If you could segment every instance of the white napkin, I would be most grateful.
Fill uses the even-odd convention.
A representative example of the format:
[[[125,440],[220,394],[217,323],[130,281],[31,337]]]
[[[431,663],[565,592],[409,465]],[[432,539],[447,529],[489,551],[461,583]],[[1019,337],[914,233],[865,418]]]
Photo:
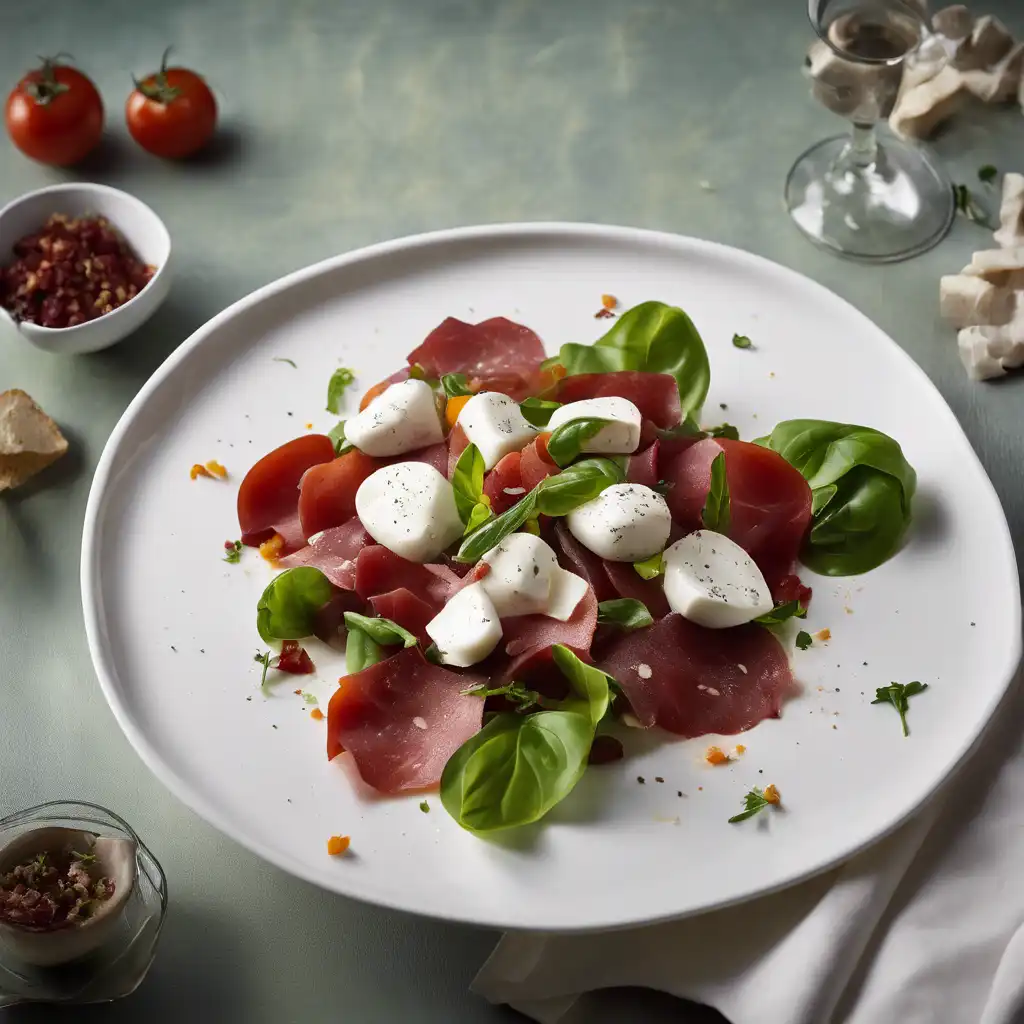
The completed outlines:
[[[494,1003],[507,1003],[543,1024],[584,1024],[588,1018],[586,993],[614,986],[647,986],[715,1007],[734,1024],[877,1024],[882,1021],[1014,1024],[1024,1009],[1024,691],[1019,676],[975,755],[928,807],[894,834],[832,872],[775,895],[723,911],[648,928],[580,936],[506,934],[472,984],[472,989]]]

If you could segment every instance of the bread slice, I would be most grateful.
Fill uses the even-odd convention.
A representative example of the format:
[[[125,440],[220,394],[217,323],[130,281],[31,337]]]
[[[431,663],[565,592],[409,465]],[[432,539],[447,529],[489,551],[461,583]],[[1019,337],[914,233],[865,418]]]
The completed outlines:
[[[19,486],[65,454],[69,445],[57,425],[33,400],[27,393],[18,388],[0,393],[0,492]]]

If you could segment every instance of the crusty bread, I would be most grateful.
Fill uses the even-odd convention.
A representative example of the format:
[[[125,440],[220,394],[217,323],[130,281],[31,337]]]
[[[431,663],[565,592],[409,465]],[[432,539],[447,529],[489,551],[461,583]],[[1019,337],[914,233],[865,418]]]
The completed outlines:
[[[0,394],[0,491],[19,486],[65,454],[69,446],[56,423],[21,389],[12,389]]]

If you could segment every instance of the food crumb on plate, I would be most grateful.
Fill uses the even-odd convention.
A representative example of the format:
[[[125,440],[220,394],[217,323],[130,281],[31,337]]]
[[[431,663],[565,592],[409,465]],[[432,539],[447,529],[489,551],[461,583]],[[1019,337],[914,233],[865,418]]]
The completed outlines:
[[[228,477],[228,472],[222,464],[216,460],[210,460],[205,463],[205,469],[214,476],[220,479],[224,479]]]
[[[202,464],[197,463],[192,465],[189,475],[191,480],[195,480],[201,476],[209,478],[213,478],[213,474]]]
[[[618,307],[618,300],[614,295],[608,294],[602,294],[601,299],[601,304],[604,309],[612,310]]]
[[[325,716],[320,708],[315,708],[311,710],[310,715],[311,718],[317,721],[323,720]]]
[[[831,630],[826,627],[814,634],[815,638],[823,642],[828,642],[831,638]]]
[[[276,533],[273,536],[259,545],[259,551],[261,556],[266,560],[273,563],[279,557],[285,546],[285,540],[280,534]]]
[[[731,759],[728,755],[717,746],[713,745],[708,747],[705,753],[705,760],[710,764],[715,766],[729,763]]]
[[[775,784],[769,784],[764,791],[764,798],[769,803],[777,806],[781,804],[781,796],[778,789]]]
[[[742,744],[738,744],[735,748],[736,755],[743,755],[746,751],[746,746]]]
[[[330,836],[327,842],[327,851],[330,856],[339,856],[345,854],[349,849],[351,840],[349,836],[336,836]]]

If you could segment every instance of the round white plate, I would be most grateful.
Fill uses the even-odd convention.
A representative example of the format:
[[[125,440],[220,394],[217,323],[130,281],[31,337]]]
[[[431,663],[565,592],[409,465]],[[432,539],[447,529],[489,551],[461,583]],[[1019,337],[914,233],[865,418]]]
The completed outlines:
[[[718,244],[635,230],[573,225],[518,225],[450,231],[378,245],[301,270],[236,303],[194,334],[146,384],[114,430],[96,472],[85,523],[81,582],[89,644],[102,687],[120,725],[147,764],[176,795],[223,831],[281,868],[333,891],[422,914],[494,926],[565,931],[618,927],[691,914],[783,887],[837,862],[884,835],[922,803],[971,747],[1005,691],[1020,655],[1020,599],[1011,539],[995,493],[947,405],[913,361],[865,317],[817,284],[770,262]],[[501,314],[533,327],[553,353],[564,340],[593,341],[609,324],[593,317],[605,292],[627,307],[652,297],[686,308],[707,342],[713,377],[703,422],[732,421],[749,440],[786,418],[813,417],[868,424],[896,436],[920,476],[912,535],[900,555],[870,575],[834,581],[802,573],[815,589],[808,630],[831,629],[831,639],[793,657],[803,694],[786,704],[783,716],[720,744],[747,747],[729,766],[713,768],[702,759],[711,737],[681,743],[665,736],[630,735],[627,760],[589,771],[575,792],[538,827],[486,841],[463,831],[446,815],[436,795],[383,800],[356,791],[344,766],[325,760],[325,723],[314,721],[296,686],[315,692],[325,710],[344,660],[314,643],[315,677],[283,677],[265,698],[260,691],[254,604],[273,571],[251,550],[238,566],[222,562],[222,543],[238,535],[234,500],[240,479],[256,459],[308,427],[326,431],[336,420],[324,410],[327,381],[339,364],[356,371],[348,412],[362,390],[402,365],[406,354],[446,315],[474,321]],[[925,681],[929,691],[912,699],[909,739],[889,706],[871,706],[876,686]],[[776,783],[786,809],[730,826],[747,789]],[[228,482],[188,478],[191,464],[216,458],[231,471]],[[324,846],[332,834],[351,835],[351,855],[331,859]],[[753,338],[752,350],[732,347],[735,331]]]

